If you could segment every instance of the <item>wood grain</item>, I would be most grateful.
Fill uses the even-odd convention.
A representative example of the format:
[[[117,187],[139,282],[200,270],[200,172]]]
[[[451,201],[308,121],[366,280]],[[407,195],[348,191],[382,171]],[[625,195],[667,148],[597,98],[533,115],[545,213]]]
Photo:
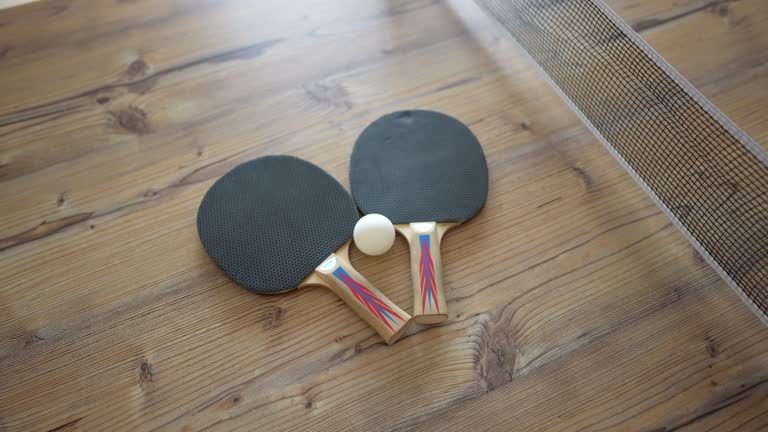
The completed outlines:
[[[768,333],[528,64],[519,49],[470,2],[422,0],[259,1],[117,1],[45,0],[0,11],[0,350],[0,430],[380,430],[717,431],[758,430],[768,428]],[[391,347],[330,292],[319,287],[272,298],[250,294],[227,279],[206,256],[197,238],[195,218],[200,199],[215,179],[240,162],[266,154],[291,153],[324,167],[348,187],[348,159],[356,135],[380,114],[409,107],[444,111],[469,125],[483,144],[489,166],[490,190],[486,208],[443,239],[441,254],[450,319],[438,326],[413,326]],[[764,146],[768,140],[768,4],[762,0],[718,1],[613,0],[608,3],[705,94]],[[351,249],[353,266],[406,312],[413,312],[408,245],[399,237],[390,253],[371,258]]]

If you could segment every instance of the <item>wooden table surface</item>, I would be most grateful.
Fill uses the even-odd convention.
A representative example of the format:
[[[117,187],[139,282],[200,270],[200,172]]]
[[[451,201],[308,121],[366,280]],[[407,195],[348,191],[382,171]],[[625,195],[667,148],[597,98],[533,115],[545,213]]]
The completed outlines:
[[[511,40],[469,0],[145,1],[46,0],[0,11],[0,430],[257,430],[723,431],[768,429],[768,332],[536,73]],[[478,216],[447,234],[442,252],[451,318],[440,326],[412,326],[402,340],[389,347],[331,293],[318,287],[271,298],[252,294],[230,282],[207,257],[198,240],[194,218],[202,196],[216,179],[238,163],[266,154],[294,154],[320,165],[348,186],[348,159],[356,134],[379,115],[402,108],[428,108],[446,112],[468,123],[484,145],[491,176],[488,204]],[[768,3],[764,0],[612,0],[608,3],[720,108],[764,146],[768,141]],[[388,255],[372,258],[352,249],[354,265],[403,309],[412,311],[407,246],[400,237]]]

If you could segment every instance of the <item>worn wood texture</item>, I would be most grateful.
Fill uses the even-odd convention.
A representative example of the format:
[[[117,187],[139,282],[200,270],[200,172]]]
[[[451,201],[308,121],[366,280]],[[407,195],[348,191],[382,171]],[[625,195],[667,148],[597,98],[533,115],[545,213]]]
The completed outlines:
[[[0,430],[320,430],[727,431],[768,429],[768,333],[526,62],[517,47],[468,0],[208,1],[45,0],[0,11],[0,390]],[[203,193],[221,174],[242,161],[273,152],[308,158],[348,184],[348,158],[354,139],[366,124],[387,111],[411,107],[441,110],[468,123],[485,147],[491,178],[488,205],[478,216],[454,229],[441,246],[450,318],[439,326],[412,326],[399,342],[390,347],[327,290],[318,288],[275,297],[259,297],[233,285],[207,258],[196,236],[195,213]],[[760,143],[768,143],[768,4],[763,0],[613,0],[609,3],[712,100]],[[353,265],[409,313],[413,311],[407,243],[400,237],[390,254],[369,258],[352,249]]]

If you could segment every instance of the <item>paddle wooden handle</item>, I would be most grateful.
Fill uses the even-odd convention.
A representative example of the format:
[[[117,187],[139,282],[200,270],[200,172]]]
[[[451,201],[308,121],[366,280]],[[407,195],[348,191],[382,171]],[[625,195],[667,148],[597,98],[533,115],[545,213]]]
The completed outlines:
[[[391,344],[398,340],[403,333],[412,322],[412,317],[387,298],[351,266],[348,256],[348,243],[317,267],[313,275],[334,292],[365,321],[374,328],[387,344]]]
[[[443,288],[441,259],[440,248],[442,237],[446,231],[456,224],[452,223],[425,222],[421,223],[399,224],[394,226],[407,240],[410,246],[411,275],[413,284],[414,302],[414,319],[417,323],[432,324],[444,321],[448,318],[447,304]]]

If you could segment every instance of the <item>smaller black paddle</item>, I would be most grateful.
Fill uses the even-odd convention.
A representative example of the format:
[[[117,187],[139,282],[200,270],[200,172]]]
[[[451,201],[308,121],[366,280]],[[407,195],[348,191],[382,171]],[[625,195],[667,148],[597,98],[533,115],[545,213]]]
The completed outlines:
[[[482,147],[472,132],[461,122],[447,115],[431,111],[412,110],[396,112],[381,117],[368,126],[357,139],[351,156],[350,181],[354,200],[364,214],[378,213],[388,217],[410,244],[412,278],[414,283],[414,319],[421,323],[436,323],[447,319],[447,306],[442,284],[440,245],[442,237],[446,231],[478,213],[485,203],[488,189],[488,171]]]
[[[267,156],[238,165],[214,183],[203,198],[198,213],[198,229],[200,238],[209,256],[229,277],[242,286],[260,294],[280,294],[301,287],[318,285],[331,289],[390,344],[398,339],[411,322],[411,317],[390,301],[351,266],[348,256],[348,248],[358,213],[350,195],[334,178],[320,168],[304,160],[289,156]]]

